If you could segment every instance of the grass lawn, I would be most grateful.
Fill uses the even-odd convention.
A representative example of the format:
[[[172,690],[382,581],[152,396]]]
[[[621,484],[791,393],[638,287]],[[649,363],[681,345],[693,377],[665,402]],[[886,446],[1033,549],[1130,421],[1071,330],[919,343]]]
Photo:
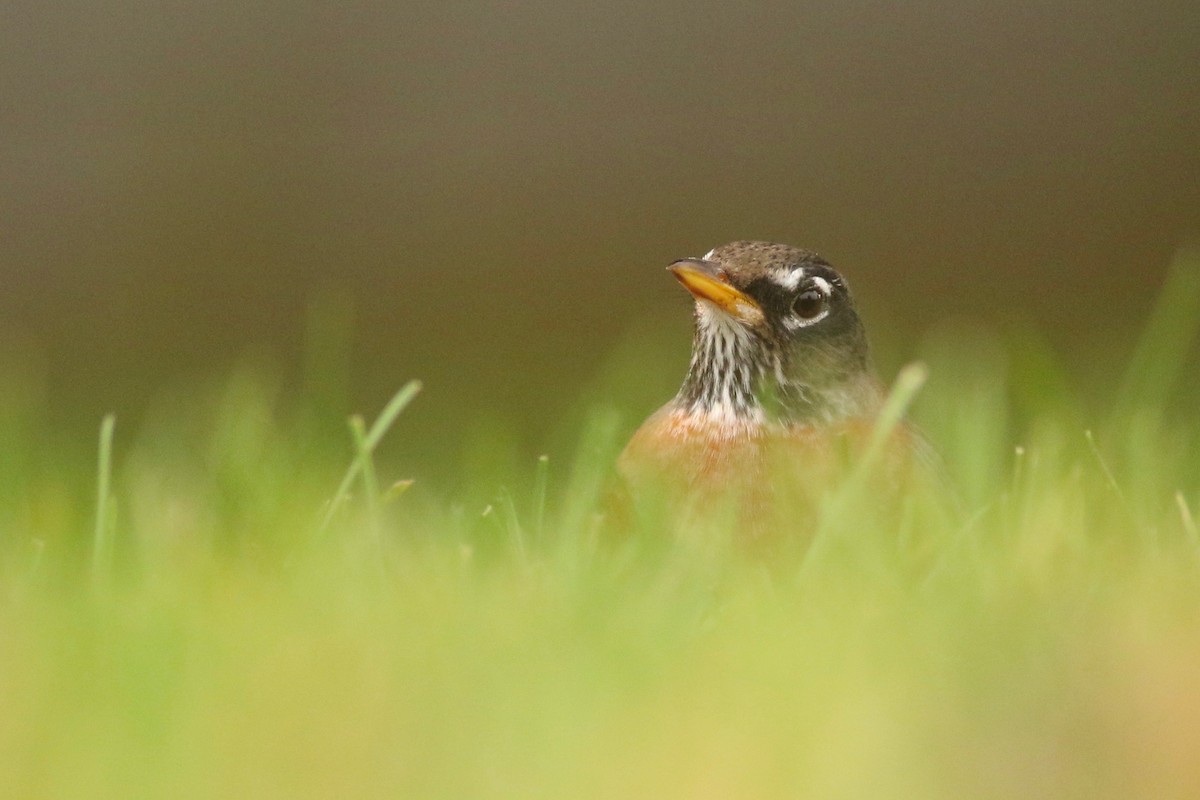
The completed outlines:
[[[353,424],[341,449],[316,442],[304,413],[287,409],[253,373],[234,374],[219,391],[154,413],[137,431],[122,428],[83,465],[58,451],[14,378],[0,396],[0,797],[827,798],[1192,797],[1200,786],[1200,424],[1184,373],[1200,315],[1200,262],[1181,259],[1128,368],[1114,369],[1113,393],[1098,411],[1073,398],[1062,369],[1028,340],[946,338],[923,354],[931,377],[913,412],[943,454],[953,489],[878,513],[851,482],[829,488],[814,530],[794,534],[806,543],[768,559],[741,551],[720,524],[687,531],[663,519],[631,523],[615,537],[606,513],[613,460],[634,420],[603,407],[590,414],[573,450],[451,490],[437,490],[372,455],[382,438],[420,435],[403,427],[403,404],[437,400],[405,390],[378,421]]]

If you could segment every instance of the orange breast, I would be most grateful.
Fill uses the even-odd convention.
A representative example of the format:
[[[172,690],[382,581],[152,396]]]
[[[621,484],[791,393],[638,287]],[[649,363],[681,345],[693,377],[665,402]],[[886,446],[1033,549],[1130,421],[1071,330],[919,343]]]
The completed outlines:
[[[733,423],[687,414],[669,407],[658,412],[639,428],[621,455],[618,466],[623,477],[634,485],[659,483],[684,490],[708,490],[740,484],[762,471],[762,426],[746,422]]]
[[[774,426],[690,415],[668,406],[658,412],[639,428],[619,458],[618,468],[632,495],[653,494],[702,513],[715,504],[732,505],[755,537],[773,525],[779,515],[794,520],[814,514],[821,499],[841,483],[862,457],[873,431],[873,420],[854,419],[827,426]],[[903,425],[891,437],[878,472],[883,484],[899,488],[911,470],[915,439],[920,436]]]

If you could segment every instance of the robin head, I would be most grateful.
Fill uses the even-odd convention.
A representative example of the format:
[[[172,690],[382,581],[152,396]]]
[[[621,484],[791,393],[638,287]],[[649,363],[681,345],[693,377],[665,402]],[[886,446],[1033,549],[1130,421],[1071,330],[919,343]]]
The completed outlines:
[[[814,252],[780,244],[740,240],[714,249],[701,258],[676,261],[668,268],[695,299],[695,332],[689,373],[674,403],[688,414],[753,421],[775,418],[792,423],[820,424],[873,414],[882,397],[871,366],[866,335],[845,280],[827,261]]]

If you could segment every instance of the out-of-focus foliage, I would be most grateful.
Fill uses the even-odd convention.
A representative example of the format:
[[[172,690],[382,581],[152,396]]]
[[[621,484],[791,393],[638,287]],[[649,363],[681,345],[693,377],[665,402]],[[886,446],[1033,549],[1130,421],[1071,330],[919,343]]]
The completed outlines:
[[[957,508],[938,518],[911,504],[884,518],[831,485],[812,529],[780,532],[803,544],[768,561],[738,548],[728,527],[680,528],[667,519],[614,531],[607,498],[612,460],[632,422],[610,407],[582,413],[573,445],[536,462],[480,446],[467,486],[437,490],[385,458],[361,459],[350,495],[323,528],[321,517],[355,451],[320,434],[319,414],[287,404],[270,376],[253,367],[161,406],[137,431],[118,426],[112,473],[111,552],[92,560],[96,482],[91,446],[56,438],[41,420],[36,383],[8,377],[0,411],[0,796],[100,796],[943,797],[1185,797],[1199,781],[1200,639],[1195,623],[1200,587],[1200,462],[1197,419],[1171,410],[1193,293],[1165,294],[1111,415],[1082,407],[1032,335],[991,336],[982,328],[935,333],[924,349],[932,376],[916,415],[944,455],[952,489],[915,501]],[[1171,286],[1194,287],[1199,264],[1183,259]],[[397,448],[416,435],[402,415],[388,433]],[[417,482],[388,493],[394,479]]]

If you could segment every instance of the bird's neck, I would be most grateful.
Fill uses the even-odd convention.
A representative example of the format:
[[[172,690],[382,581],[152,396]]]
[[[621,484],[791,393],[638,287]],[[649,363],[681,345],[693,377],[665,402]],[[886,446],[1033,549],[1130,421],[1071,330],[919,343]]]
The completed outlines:
[[[851,418],[872,418],[878,414],[885,398],[882,388],[872,371],[861,371],[834,379],[824,376],[812,380],[794,379],[782,384],[775,384],[764,393],[769,397],[768,417],[786,425],[834,424]]]
[[[760,388],[770,367],[769,347],[754,332],[739,323],[720,314],[701,307],[697,314],[691,360],[686,377],[674,403],[690,416],[704,417],[736,423],[756,423],[766,421],[766,412],[760,398]]]
[[[785,364],[785,354],[744,326],[713,313],[697,315],[690,366],[685,380],[674,401],[676,407],[690,417],[738,425],[777,423],[785,425],[829,424],[853,417],[870,417],[877,413],[883,401],[883,393],[869,365],[825,364],[821,353],[806,353],[805,364]]]

